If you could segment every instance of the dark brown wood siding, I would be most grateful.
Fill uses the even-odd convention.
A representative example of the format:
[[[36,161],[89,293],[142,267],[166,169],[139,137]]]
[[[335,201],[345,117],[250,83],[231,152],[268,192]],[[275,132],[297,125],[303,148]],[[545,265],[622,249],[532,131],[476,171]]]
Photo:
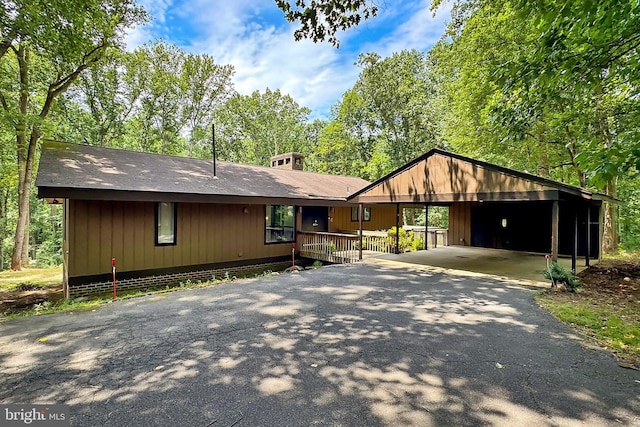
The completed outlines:
[[[396,209],[395,205],[372,205],[367,207],[371,207],[371,221],[363,221],[363,230],[386,230],[396,225]],[[351,207],[335,207],[333,210],[332,221],[329,227],[329,232],[341,232],[354,231],[359,229],[359,221],[351,221]]]
[[[453,245],[470,246],[471,242],[471,220],[470,216],[471,210],[471,202],[459,202],[451,205],[449,209],[449,230],[448,241],[449,245]]]
[[[70,277],[104,274],[111,272],[111,258],[116,258],[118,271],[134,271],[204,264],[251,260],[285,256],[291,253],[291,244],[264,244],[264,205],[231,205],[188,203],[177,203],[177,244],[173,246],[155,246],[155,204],[151,202],[122,202],[69,200],[68,241],[69,246],[68,269]]]

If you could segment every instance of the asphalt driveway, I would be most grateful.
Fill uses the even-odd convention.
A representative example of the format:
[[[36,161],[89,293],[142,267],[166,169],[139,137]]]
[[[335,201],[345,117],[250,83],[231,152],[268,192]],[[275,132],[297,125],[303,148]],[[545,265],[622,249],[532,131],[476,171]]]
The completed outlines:
[[[584,347],[574,333],[534,304],[534,290],[489,278],[474,278],[379,265],[363,264],[325,267],[318,270],[240,282],[108,304],[96,311],[25,318],[0,324],[0,403],[69,403],[74,426],[249,426],[516,425],[640,425],[640,372],[619,367],[608,353]]]

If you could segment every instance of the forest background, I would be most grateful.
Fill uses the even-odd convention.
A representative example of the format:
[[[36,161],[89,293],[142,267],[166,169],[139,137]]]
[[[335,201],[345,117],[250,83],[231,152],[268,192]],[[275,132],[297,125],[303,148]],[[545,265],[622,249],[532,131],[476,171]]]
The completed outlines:
[[[640,129],[640,1],[558,2],[547,0],[530,1],[461,0],[453,3],[450,23],[440,42],[427,52],[403,50],[384,58],[373,51],[360,56],[355,66],[360,68],[359,78],[332,109],[328,120],[310,120],[312,111],[275,87],[241,96],[233,87],[234,66],[218,63],[210,55],[189,53],[160,39],[128,53],[121,43],[126,30],[149,19],[145,11],[130,0],[76,0],[72,9],[65,0],[42,2],[11,0],[0,3],[0,269],[61,264],[61,210],[37,198],[33,184],[42,140],[55,140],[172,155],[211,158],[211,125],[215,124],[218,159],[267,166],[270,156],[294,150],[305,155],[305,170],[377,179],[430,149],[436,147],[607,194],[620,200],[621,204],[606,204],[604,246],[608,252],[640,249]],[[311,3],[276,0],[287,19],[301,24],[295,36],[338,44],[337,33],[376,15],[379,5],[369,0],[342,1],[326,0]],[[431,6],[434,10],[442,6],[438,0]]]

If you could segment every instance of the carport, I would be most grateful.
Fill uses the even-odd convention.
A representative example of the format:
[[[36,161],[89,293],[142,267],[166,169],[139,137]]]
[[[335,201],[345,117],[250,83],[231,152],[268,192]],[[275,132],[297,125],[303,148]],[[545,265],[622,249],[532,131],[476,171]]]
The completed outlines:
[[[588,267],[591,259],[600,259],[602,242],[602,204],[604,200],[613,201],[607,196],[530,174],[473,159],[438,149],[433,149],[352,195],[349,200],[360,204],[392,204],[396,206],[396,226],[400,225],[400,207],[405,206],[423,206],[428,210],[430,206],[449,206],[448,245],[489,248],[534,253],[549,254],[556,263],[559,256],[571,256],[571,269],[576,270],[576,259],[583,256]]]

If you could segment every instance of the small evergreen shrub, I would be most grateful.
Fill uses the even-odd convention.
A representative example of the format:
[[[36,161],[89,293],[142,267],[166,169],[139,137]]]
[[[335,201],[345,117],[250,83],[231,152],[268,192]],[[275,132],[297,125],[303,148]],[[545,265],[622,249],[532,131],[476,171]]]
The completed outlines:
[[[544,273],[544,277],[549,280],[552,280],[552,288],[556,288],[558,284],[564,285],[567,290],[571,292],[575,292],[582,284],[578,278],[572,272],[565,269],[557,263],[552,262],[549,270],[548,268]]]

